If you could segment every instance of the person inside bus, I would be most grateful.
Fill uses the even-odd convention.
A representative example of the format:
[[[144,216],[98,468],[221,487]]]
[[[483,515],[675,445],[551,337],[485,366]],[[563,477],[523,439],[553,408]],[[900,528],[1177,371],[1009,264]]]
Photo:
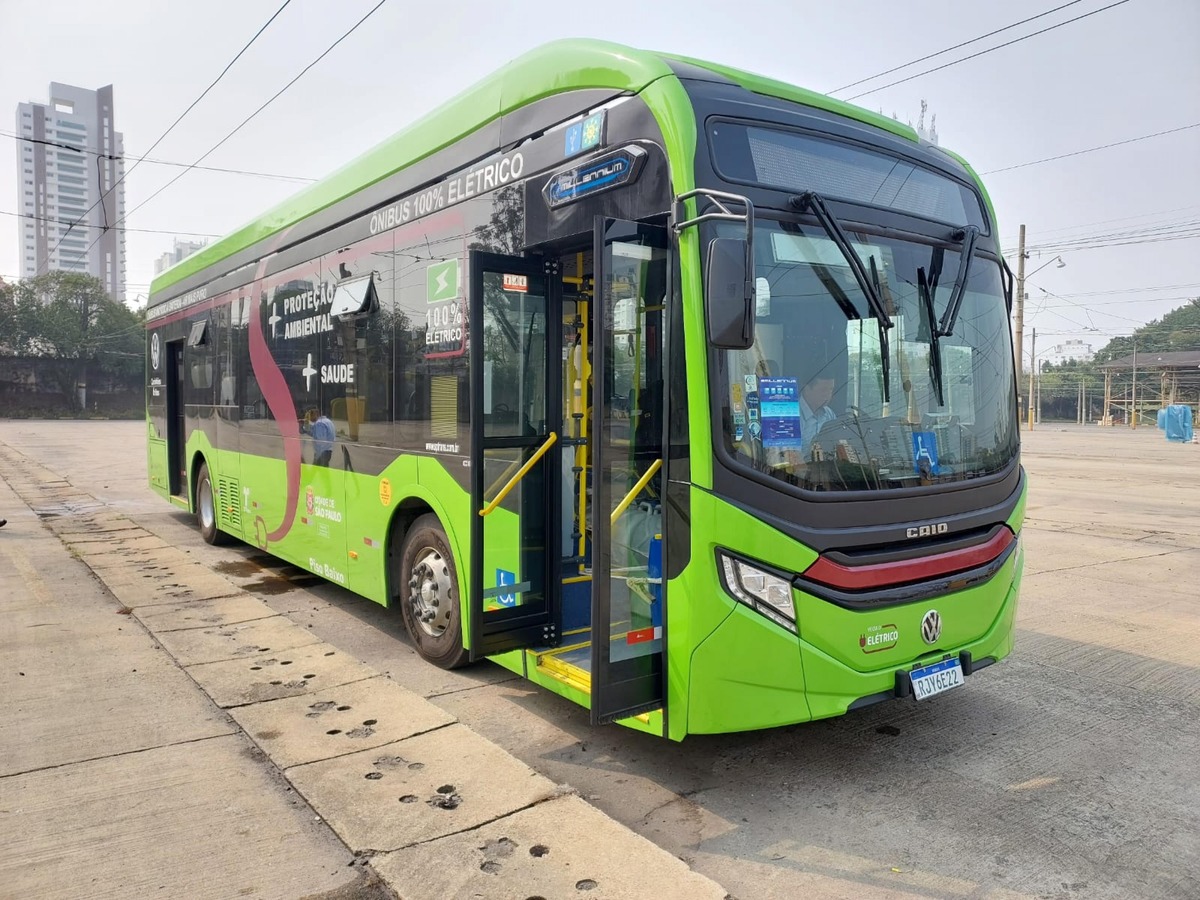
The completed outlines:
[[[831,374],[821,371],[807,381],[801,390],[799,400],[801,424],[802,454],[807,458],[814,439],[825,425],[836,419],[836,414],[829,404],[834,396],[835,380]]]
[[[319,466],[328,466],[331,458],[336,434],[332,421],[315,407],[310,407],[305,416],[305,431],[311,435],[313,443],[313,464]]]
[[[764,463],[771,468],[783,468],[797,473],[811,457],[814,440],[823,427],[836,419],[837,415],[830,405],[835,391],[836,379],[825,369],[820,369],[814,374],[808,375],[801,388],[798,406],[800,415],[800,447],[774,448],[763,448]],[[770,358],[761,358],[755,366],[757,379],[787,377],[792,373],[784,371],[778,362]]]

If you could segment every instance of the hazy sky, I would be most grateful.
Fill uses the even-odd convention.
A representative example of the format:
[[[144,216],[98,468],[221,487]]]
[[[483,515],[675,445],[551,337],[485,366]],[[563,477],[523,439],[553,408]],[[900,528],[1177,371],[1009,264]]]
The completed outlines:
[[[1082,20],[859,98],[855,102],[916,123],[923,98],[935,116],[941,145],[963,154],[980,171],[996,205],[1002,239],[1014,269],[1018,225],[1027,224],[1030,272],[1061,252],[1067,267],[1048,266],[1029,279],[1026,330],[1038,328],[1038,350],[1071,337],[1099,346],[1200,293],[1200,127],[1009,171],[992,171],[1200,123],[1200,0],[1129,0]],[[848,90],[837,88],[1065,4],[1068,0],[1011,0],[1005,3],[966,3],[961,0],[735,0],[671,0],[630,4],[606,21],[617,6],[563,0],[502,2],[388,0],[367,22],[203,164],[319,179],[529,48],[562,37],[595,37],[729,64],[845,98],[1106,6],[1115,0],[1082,0],[1037,20]],[[185,4],[130,0],[0,0],[0,213],[18,210],[14,121],[18,101],[46,101],[50,80],[93,88],[114,84],[117,128],[124,134],[128,168],[202,91],[283,1],[217,0]],[[191,163],[320,54],[378,0],[294,0],[217,86],[152,153],[154,159]],[[298,189],[299,183],[194,170],[130,217],[127,227],[171,232],[126,234],[129,299],[147,293],[156,257],[171,247],[173,233],[226,234]],[[130,211],[181,170],[146,162],[126,180],[126,208]],[[19,274],[17,218],[0,214],[0,276]]]

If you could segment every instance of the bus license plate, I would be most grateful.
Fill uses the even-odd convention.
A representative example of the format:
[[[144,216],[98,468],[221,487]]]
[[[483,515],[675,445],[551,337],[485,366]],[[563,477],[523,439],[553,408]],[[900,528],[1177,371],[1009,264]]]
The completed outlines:
[[[951,658],[934,664],[913,670],[910,675],[915,699],[919,701],[964,684],[964,679],[959,659]]]

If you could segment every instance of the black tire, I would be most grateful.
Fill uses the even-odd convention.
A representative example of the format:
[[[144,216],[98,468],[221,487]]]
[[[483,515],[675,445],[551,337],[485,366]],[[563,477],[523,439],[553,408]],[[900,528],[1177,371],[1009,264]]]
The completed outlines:
[[[396,582],[393,590],[394,602],[399,604],[404,622],[418,652],[425,660],[444,669],[455,669],[469,663],[469,654],[463,645],[460,593],[455,562],[443,529],[435,515],[427,514],[417,519],[408,530],[402,548]]]
[[[217,497],[206,463],[202,462],[198,471],[195,488],[195,514],[202,537],[209,545],[220,545],[228,543],[230,537],[218,528],[216,507]]]

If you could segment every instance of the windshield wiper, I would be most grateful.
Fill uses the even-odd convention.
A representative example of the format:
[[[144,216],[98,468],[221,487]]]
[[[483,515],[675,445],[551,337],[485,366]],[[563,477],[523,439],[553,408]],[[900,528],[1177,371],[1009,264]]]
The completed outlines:
[[[890,402],[890,343],[887,329],[882,324],[880,319],[880,326],[878,330],[881,354],[881,373],[883,381],[883,402]],[[870,258],[871,276],[874,289],[878,295],[883,295],[874,256]]]
[[[840,225],[828,210],[822,198],[815,192],[810,191],[790,198],[790,203],[801,212],[810,208],[824,230],[837,246],[848,263],[855,278],[877,320],[882,358],[883,390],[883,402],[890,402],[890,362],[887,330],[893,327],[894,323],[888,313],[878,290],[868,277],[864,265],[847,238]]]
[[[812,267],[821,283],[835,300],[848,320],[861,320],[861,316],[844,290],[824,264],[814,264]]]
[[[937,331],[938,336],[947,337],[952,335],[964,294],[968,274],[973,258],[974,249],[979,230],[975,225],[968,225],[953,235],[953,239],[963,241],[958,270],[950,298]]]
[[[927,280],[924,267],[920,267],[917,272],[918,284],[918,292],[923,302],[930,326],[930,365],[931,375],[939,407],[945,405],[944,400],[942,363],[939,340],[939,330],[934,324],[936,318],[931,289]]]

